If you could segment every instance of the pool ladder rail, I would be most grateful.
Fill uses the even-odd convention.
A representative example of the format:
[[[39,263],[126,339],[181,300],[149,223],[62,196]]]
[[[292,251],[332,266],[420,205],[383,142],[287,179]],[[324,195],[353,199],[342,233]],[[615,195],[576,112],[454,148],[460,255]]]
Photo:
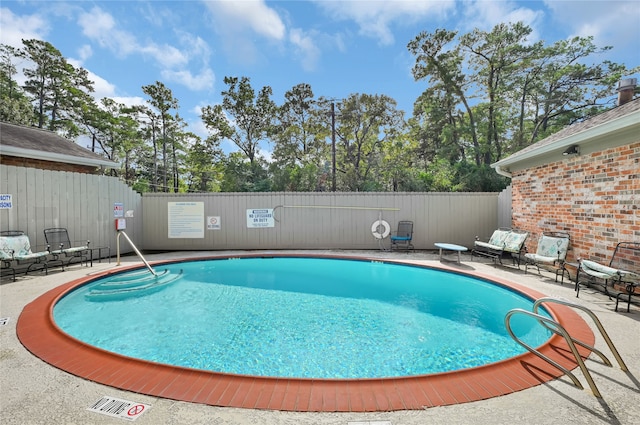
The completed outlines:
[[[505,317],[505,325],[510,336],[518,343],[532,353],[536,355],[563,372],[570,378],[576,387],[584,389],[581,383],[571,371],[529,345],[516,336],[512,330],[510,321],[513,316],[519,314],[525,315],[536,318],[540,324],[550,330],[550,331],[563,337],[570,349],[576,361],[589,385],[595,397],[603,398],[576,347],[577,344],[590,350],[601,358],[605,365],[612,367],[612,364],[606,356],[596,348],[574,338],[556,321],[545,316],[538,314],[538,310],[541,304],[546,303],[556,303],[581,310],[591,317],[618,363],[621,369],[627,373],[629,370],[609,337],[602,324],[595,314],[590,310],[583,306],[561,298],[551,297],[544,297],[535,301],[533,305],[533,311],[529,311],[522,309],[513,309],[508,312]]]
[[[157,274],[150,265],[138,249],[133,242],[123,230],[119,230],[117,235],[116,244],[117,261],[116,264],[118,267],[120,264],[120,236],[123,235],[135,252],[140,258],[143,262],[148,270],[155,276],[157,276]]]

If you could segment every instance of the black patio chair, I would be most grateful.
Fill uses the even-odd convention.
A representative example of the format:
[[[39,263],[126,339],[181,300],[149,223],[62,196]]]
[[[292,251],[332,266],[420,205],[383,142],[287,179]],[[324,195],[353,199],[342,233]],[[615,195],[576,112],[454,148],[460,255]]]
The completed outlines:
[[[50,228],[44,230],[45,239],[48,245],[49,252],[56,257],[55,258],[68,266],[75,260],[79,260],[81,265],[83,261],[87,266],[91,258],[91,254],[89,246],[90,242],[88,239],[86,245],[80,246],[72,246],[68,233],[67,228]]]

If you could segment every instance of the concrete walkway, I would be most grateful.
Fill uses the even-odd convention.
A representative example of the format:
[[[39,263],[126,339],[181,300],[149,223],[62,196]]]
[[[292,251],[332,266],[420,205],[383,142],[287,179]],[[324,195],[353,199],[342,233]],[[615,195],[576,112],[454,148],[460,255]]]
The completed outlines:
[[[5,325],[0,325],[0,423],[4,425],[25,424],[123,424],[123,420],[88,411],[89,407],[104,396],[108,396],[151,405],[150,409],[135,420],[139,424],[294,424],[421,425],[429,423],[448,424],[559,424],[563,423],[596,424],[640,424],[640,309],[633,305],[630,313],[613,311],[615,301],[588,289],[581,289],[580,298],[576,300],[572,285],[555,283],[552,274],[545,272],[540,276],[535,272],[527,274],[513,267],[495,267],[487,261],[475,259],[471,262],[468,255],[463,255],[460,266],[454,261],[444,262],[450,267],[496,275],[551,296],[556,296],[580,303],[596,313],[630,369],[628,373],[621,371],[600,335],[596,332],[596,346],[614,363],[614,367],[606,367],[594,354],[585,362],[604,398],[598,399],[592,395],[585,379],[578,368],[574,373],[587,389],[580,390],[566,377],[521,392],[483,401],[416,411],[360,413],[299,413],[222,408],[179,402],[118,390],[75,377],[52,367],[29,353],[16,338],[16,322],[24,306],[48,290],[74,279],[117,267],[114,261],[97,263],[91,268],[75,265],[62,272],[54,270],[47,276],[36,275],[21,276],[14,282],[3,280],[0,284],[0,318],[8,318]],[[398,260],[428,265],[439,264],[437,252],[394,253],[374,251],[315,251],[314,254],[340,254]],[[229,252],[177,252],[151,255],[149,261],[173,258],[186,258],[205,255],[225,255]],[[123,263],[139,263],[135,257],[125,257]]]

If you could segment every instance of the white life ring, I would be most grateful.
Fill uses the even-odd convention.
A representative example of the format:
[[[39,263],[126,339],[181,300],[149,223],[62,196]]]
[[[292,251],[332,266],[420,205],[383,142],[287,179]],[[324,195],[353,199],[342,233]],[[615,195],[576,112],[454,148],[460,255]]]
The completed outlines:
[[[373,235],[376,239],[383,239],[389,236],[390,232],[390,227],[389,223],[384,220],[377,220],[372,224],[371,231]],[[381,233],[381,227],[385,229]]]

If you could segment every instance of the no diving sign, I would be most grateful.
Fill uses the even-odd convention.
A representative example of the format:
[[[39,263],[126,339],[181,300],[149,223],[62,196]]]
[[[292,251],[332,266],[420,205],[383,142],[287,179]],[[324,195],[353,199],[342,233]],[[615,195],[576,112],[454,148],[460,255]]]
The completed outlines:
[[[136,420],[140,416],[152,406],[149,405],[120,399],[107,396],[105,396],[92,405],[88,410],[110,416],[132,421]]]

